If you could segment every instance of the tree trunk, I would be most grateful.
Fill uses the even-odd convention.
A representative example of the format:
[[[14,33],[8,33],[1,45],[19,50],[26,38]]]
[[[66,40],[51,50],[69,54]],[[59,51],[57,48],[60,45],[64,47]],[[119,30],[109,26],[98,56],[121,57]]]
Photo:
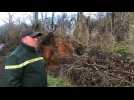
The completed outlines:
[[[129,52],[134,54],[134,12],[129,12],[129,31],[128,35],[129,39],[128,38],[129,44]]]
[[[73,35],[76,40],[77,41],[82,44],[82,45],[87,47],[89,43],[89,32],[87,23],[87,19],[86,18],[82,13],[81,11],[79,14],[78,12],[78,16],[75,30],[74,31]]]
[[[33,15],[33,30],[35,31],[39,31],[40,29],[40,27],[38,19],[38,12],[34,12]]]

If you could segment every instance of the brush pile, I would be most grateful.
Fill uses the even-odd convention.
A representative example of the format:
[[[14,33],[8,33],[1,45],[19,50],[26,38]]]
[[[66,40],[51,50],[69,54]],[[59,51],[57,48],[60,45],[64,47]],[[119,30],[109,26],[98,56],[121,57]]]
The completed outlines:
[[[106,52],[93,48],[91,49],[90,47],[83,55],[75,57],[75,62],[69,65],[64,70],[65,75],[72,81],[72,84],[79,86],[100,87],[125,87],[134,86],[134,64],[133,55],[128,55],[130,54],[125,55],[117,53],[114,53]]]

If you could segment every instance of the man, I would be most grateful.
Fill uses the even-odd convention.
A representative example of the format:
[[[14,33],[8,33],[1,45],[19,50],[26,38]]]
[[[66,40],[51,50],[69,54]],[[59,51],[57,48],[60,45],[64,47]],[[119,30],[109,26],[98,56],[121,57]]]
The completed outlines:
[[[23,32],[21,36],[21,42],[19,46],[6,58],[5,67],[5,74],[6,86],[9,87],[46,87],[47,85],[47,75],[46,66],[46,61],[40,55],[37,51],[37,49],[39,45],[40,41],[40,37],[42,34],[43,33],[35,32],[25,31],[27,32]]]

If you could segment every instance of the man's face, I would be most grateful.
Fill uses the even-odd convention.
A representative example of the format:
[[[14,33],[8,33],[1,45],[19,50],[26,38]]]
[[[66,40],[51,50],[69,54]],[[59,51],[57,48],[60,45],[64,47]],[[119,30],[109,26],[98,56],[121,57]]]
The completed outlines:
[[[36,48],[39,46],[40,41],[40,37],[35,37],[27,36],[22,40],[25,41],[26,45],[27,43],[28,45],[33,47]]]
[[[33,43],[37,48],[40,42],[40,37],[32,37]]]

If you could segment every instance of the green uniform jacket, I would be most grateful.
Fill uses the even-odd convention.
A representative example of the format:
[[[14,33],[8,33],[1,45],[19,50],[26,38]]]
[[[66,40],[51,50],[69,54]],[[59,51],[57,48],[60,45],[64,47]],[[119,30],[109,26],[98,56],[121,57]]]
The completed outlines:
[[[22,43],[6,58],[5,67],[5,75],[6,87],[46,87],[47,85],[47,69],[46,64],[47,64],[45,60],[37,53],[35,49],[26,45]]]

